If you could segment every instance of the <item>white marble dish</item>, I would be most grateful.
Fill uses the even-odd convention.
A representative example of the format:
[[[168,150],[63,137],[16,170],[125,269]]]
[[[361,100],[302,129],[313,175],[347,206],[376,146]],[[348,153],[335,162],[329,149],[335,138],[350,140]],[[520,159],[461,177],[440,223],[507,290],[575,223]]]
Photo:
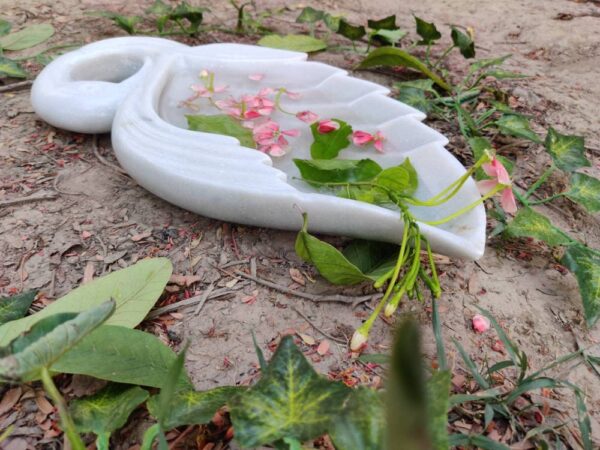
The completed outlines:
[[[283,129],[300,127],[301,135],[293,141],[291,154],[275,159],[256,150],[243,147],[232,137],[187,130],[185,115],[192,113],[181,106],[181,101],[190,95],[189,85],[198,82],[198,73],[204,69],[215,72],[219,81],[228,85],[232,95],[237,96],[264,86],[283,86],[302,95],[299,100],[282,100],[282,106],[298,111],[308,109],[323,117],[332,117],[344,120],[361,130],[380,130],[386,138],[384,155],[351,146],[339,155],[344,159],[372,158],[385,168],[399,164],[408,156],[420,176],[416,198],[427,199],[465,173],[465,169],[444,147],[448,141],[444,136],[421,123],[425,116],[420,112],[387,96],[388,90],[380,85],[348,76],[345,71],[318,62],[307,62],[305,54],[237,44],[215,44],[193,47],[158,38],[130,37],[104,40],[59,57],[41,72],[32,87],[32,104],[39,116],[56,127],[83,133],[112,132],[113,146],[120,164],[142,186],[163,199],[198,214],[231,222],[297,231],[303,222],[299,210],[309,213],[310,231],[392,242],[401,240],[403,224],[398,213],[389,209],[321,193],[295,178],[300,176],[291,158],[310,158],[310,128],[293,117],[278,117]],[[430,241],[435,251],[451,256],[478,259],[484,252],[486,220],[484,206],[480,206],[440,227],[421,225],[422,232]],[[442,218],[480,198],[475,183],[469,179],[457,196],[444,205],[434,208],[413,208],[414,214],[425,221]],[[264,73],[266,78],[258,82],[247,79],[252,73]]]

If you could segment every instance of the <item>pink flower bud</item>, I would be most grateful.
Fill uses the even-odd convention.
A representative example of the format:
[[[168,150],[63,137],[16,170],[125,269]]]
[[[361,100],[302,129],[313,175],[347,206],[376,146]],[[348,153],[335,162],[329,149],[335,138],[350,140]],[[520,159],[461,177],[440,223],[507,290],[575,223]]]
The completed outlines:
[[[323,120],[319,121],[317,127],[317,131],[322,134],[325,134],[329,133],[338,129],[340,125],[336,122],[328,119],[327,120]]]
[[[476,333],[483,333],[490,329],[490,321],[487,317],[477,314],[472,319],[472,324],[473,328]]]

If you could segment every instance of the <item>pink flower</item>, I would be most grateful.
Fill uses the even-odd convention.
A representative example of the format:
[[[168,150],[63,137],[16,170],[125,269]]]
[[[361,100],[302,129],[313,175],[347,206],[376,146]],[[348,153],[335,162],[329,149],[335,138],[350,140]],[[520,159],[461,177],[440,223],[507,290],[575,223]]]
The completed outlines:
[[[251,80],[256,81],[261,81],[265,76],[265,74],[258,73],[256,74],[251,74],[247,77]]]
[[[285,130],[281,130],[279,124],[269,119],[268,120],[255,126],[253,130],[253,137],[258,146],[258,149],[273,156],[281,156],[285,154],[286,150],[289,146],[289,143],[284,136],[295,137],[299,135],[299,130],[295,129]]]
[[[516,201],[512,189],[510,177],[506,169],[496,157],[493,157],[490,163],[483,164],[482,168],[486,174],[492,178],[484,180],[478,182],[477,185],[481,194],[484,195],[488,193],[499,185],[505,186],[501,191],[501,197],[500,202],[501,206],[507,213],[514,214],[517,210]]]
[[[353,132],[352,137],[353,143],[358,146],[363,146],[367,144],[372,142],[375,148],[378,152],[383,153],[383,145],[384,137],[378,130],[376,133],[372,134],[362,131],[356,130],[358,131]]]
[[[304,122],[311,124],[317,121],[318,119],[318,115],[310,111],[306,110],[307,111],[302,111],[297,113],[296,116],[298,119]]]
[[[285,90],[285,95],[286,93],[287,97],[293,100],[296,100],[301,98],[301,94],[296,92],[293,92]]]
[[[472,325],[475,332],[479,333],[483,333],[490,329],[490,320],[486,317],[479,314],[476,314],[472,319]]]
[[[337,122],[327,119],[326,120],[322,120],[318,122],[317,127],[317,131],[322,134],[326,134],[336,130],[341,126]]]

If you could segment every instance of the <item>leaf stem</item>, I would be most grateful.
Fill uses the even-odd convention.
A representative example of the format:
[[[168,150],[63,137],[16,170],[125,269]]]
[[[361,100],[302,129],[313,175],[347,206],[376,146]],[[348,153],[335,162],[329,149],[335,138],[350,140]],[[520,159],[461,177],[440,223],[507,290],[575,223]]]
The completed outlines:
[[[528,189],[524,195],[526,199],[530,197],[541,185],[545,183],[552,173],[556,170],[556,167],[553,163],[549,168],[545,170],[545,171],[535,183]]]
[[[432,68],[434,70],[436,70],[439,65],[445,58],[455,47],[455,45],[453,44],[445,50],[435,63]]]
[[[565,195],[565,192],[560,192],[562,193],[558,193],[546,198],[529,202],[529,205],[537,205],[544,204],[553,200],[557,198],[561,197]]]

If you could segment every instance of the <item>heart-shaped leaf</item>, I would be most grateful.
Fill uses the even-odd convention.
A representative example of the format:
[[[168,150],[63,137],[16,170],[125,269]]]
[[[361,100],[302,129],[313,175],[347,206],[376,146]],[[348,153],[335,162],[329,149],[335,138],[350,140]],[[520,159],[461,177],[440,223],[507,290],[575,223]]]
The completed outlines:
[[[434,23],[427,22],[418,17],[415,16],[417,34],[423,39],[417,43],[420,45],[429,45],[435,41],[441,39],[441,33],[437,29]]]
[[[53,372],[81,374],[115,382],[154,387],[161,387],[176,357],[175,353],[155,336],[148,333],[119,326],[103,325],[93,332],[59,359],[51,368]],[[181,386],[190,387],[191,383],[187,376],[183,376],[179,382]]]
[[[12,27],[11,23],[6,20],[2,19],[0,19],[0,36],[3,36],[9,33]]]
[[[475,57],[475,46],[473,41],[470,36],[456,28],[452,26],[451,37],[453,42],[456,47],[458,47],[462,55],[467,59]]]
[[[543,241],[551,246],[555,246],[569,244],[571,241],[562,231],[552,225],[548,218],[528,207],[520,208],[514,219],[508,225],[505,231],[509,236],[518,237],[531,237]]]
[[[33,325],[29,331],[13,340],[5,349],[0,350],[1,354],[8,355],[0,359],[0,379],[28,381],[38,378],[42,368],[48,368],[66,352],[107,319],[115,311],[115,302],[111,300],[78,314],[70,313],[65,313],[47,317]]]
[[[0,299],[0,325],[11,321],[19,319],[25,316],[35,297],[38,292],[32,291],[22,293],[14,296]]]
[[[0,78],[4,77],[21,78],[26,78],[28,74],[18,63],[10,59],[0,55]]]
[[[0,326],[0,345],[5,345],[21,333],[40,320],[51,315],[64,312],[79,312],[87,310],[102,303],[111,298],[116,301],[116,310],[112,317],[108,320],[107,324],[119,325],[127,327],[135,327],[143,320],[161,294],[172,273],[172,264],[167,258],[155,258],[143,260],[128,268],[120,270],[97,279],[74,290],[65,296],[57,300],[37,313],[15,321],[10,322]]]
[[[396,30],[399,28],[396,24],[396,15],[392,15],[386,17],[382,19],[376,20],[368,19],[368,27],[374,30]]]
[[[225,135],[233,137],[239,140],[242,146],[252,148],[256,148],[256,144],[254,140],[252,130],[244,127],[236,120],[230,116],[225,114],[220,114],[216,115],[186,115],[189,130]]]
[[[427,76],[443,89],[447,91],[451,90],[451,86],[438,75],[428,68],[426,64],[414,56],[398,48],[392,47],[381,47],[368,54],[358,67],[362,69],[377,66],[408,67],[416,70]]]
[[[11,33],[1,37],[0,40],[0,49],[15,51],[26,49],[40,44],[49,39],[54,33],[54,28],[49,24],[38,24],[29,26],[17,32]]]
[[[305,23],[314,24],[314,23],[324,19],[324,11],[318,10],[308,6],[303,8],[303,9],[299,15],[296,19],[296,23]]]
[[[584,309],[585,316],[588,327],[592,327],[597,322],[600,317],[600,252],[583,245],[579,244],[569,246],[561,261],[575,276],[578,282]]]
[[[400,29],[389,30],[387,29],[379,29],[371,35],[374,38],[378,38],[378,42],[379,41],[384,44],[394,46],[408,34],[408,32]]]
[[[410,87],[403,87],[398,94],[397,99],[398,100],[415,108],[425,113],[431,112],[432,108],[432,104],[430,100],[426,95],[426,91]]]
[[[352,391],[343,409],[335,420],[332,428],[329,433],[337,450],[372,450],[385,448],[384,444],[386,417],[385,405],[380,393],[374,390],[363,387],[360,387]]]
[[[580,173],[573,173],[570,182],[570,189],[564,194],[570,199],[582,205],[585,209],[591,213],[594,213],[600,211],[600,181],[596,178]]]
[[[230,405],[232,421],[236,427],[235,438],[241,446],[250,448],[277,441],[286,437],[294,438],[301,442],[318,436],[330,429],[336,414],[351,391],[342,383],[332,382],[318,375],[294,344],[292,336],[285,336],[282,340],[261,379],[250,389],[231,400]]]
[[[350,141],[349,137],[352,132],[352,127],[342,120],[332,119],[332,121],[338,123],[339,127],[338,129],[325,133],[318,132],[318,122],[313,123],[311,126],[311,130],[314,141],[311,146],[311,157],[314,159],[323,160],[336,158],[341,150],[345,149],[350,145]]]
[[[308,182],[323,183],[331,183],[354,182],[369,181],[376,177],[382,170],[381,166],[372,160],[368,159],[358,160],[341,160],[337,159],[321,160],[317,159],[313,160],[306,160],[294,159],[294,162],[300,171],[303,180]]]
[[[191,389],[175,392],[173,404],[163,419],[163,424],[166,430],[178,427],[183,425],[200,424],[208,423],[212,418],[217,410],[228,403],[232,398],[245,390],[245,387],[235,386],[226,386],[204,391],[195,391]],[[148,402],[149,413],[155,417],[159,417],[158,404],[158,395],[154,395]]]
[[[499,118],[495,123],[502,133],[512,136],[528,139],[536,143],[540,143],[542,142],[538,135],[532,130],[528,119],[523,116],[510,114],[506,114]]]
[[[272,34],[274,35],[268,35],[260,39],[257,44],[266,47],[309,53],[323,50],[327,48],[327,43],[320,39],[305,35],[298,35],[290,34],[283,36]]]
[[[563,135],[550,127],[544,142],[544,146],[558,168],[567,172],[571,172],[581,167],[591,166],[591,164],[585,155],[584,138],[579,136],[571,135]]]
[[[366,35],[366,30],[364,26],[356,26],[349,23],[345,19],[340,19],[337,31],[337,33],[353,41],[359,40]]]
[[[131,413],[149,397],[148,392],[138,386],[130,386],[112,383],[93,395],[76,399],[70,402],[69,409],[77,431],[81,433],[92,432],[100,437],[107,439],[115,431],[124,426]]]
[[[418,186],[418,177],[416,171],[410,162],[409,158],[406,158],[403,163],[397,166],[388,168],[379,173],[373,181],[375,184],[399,196],[409,196],[413,194]]]

